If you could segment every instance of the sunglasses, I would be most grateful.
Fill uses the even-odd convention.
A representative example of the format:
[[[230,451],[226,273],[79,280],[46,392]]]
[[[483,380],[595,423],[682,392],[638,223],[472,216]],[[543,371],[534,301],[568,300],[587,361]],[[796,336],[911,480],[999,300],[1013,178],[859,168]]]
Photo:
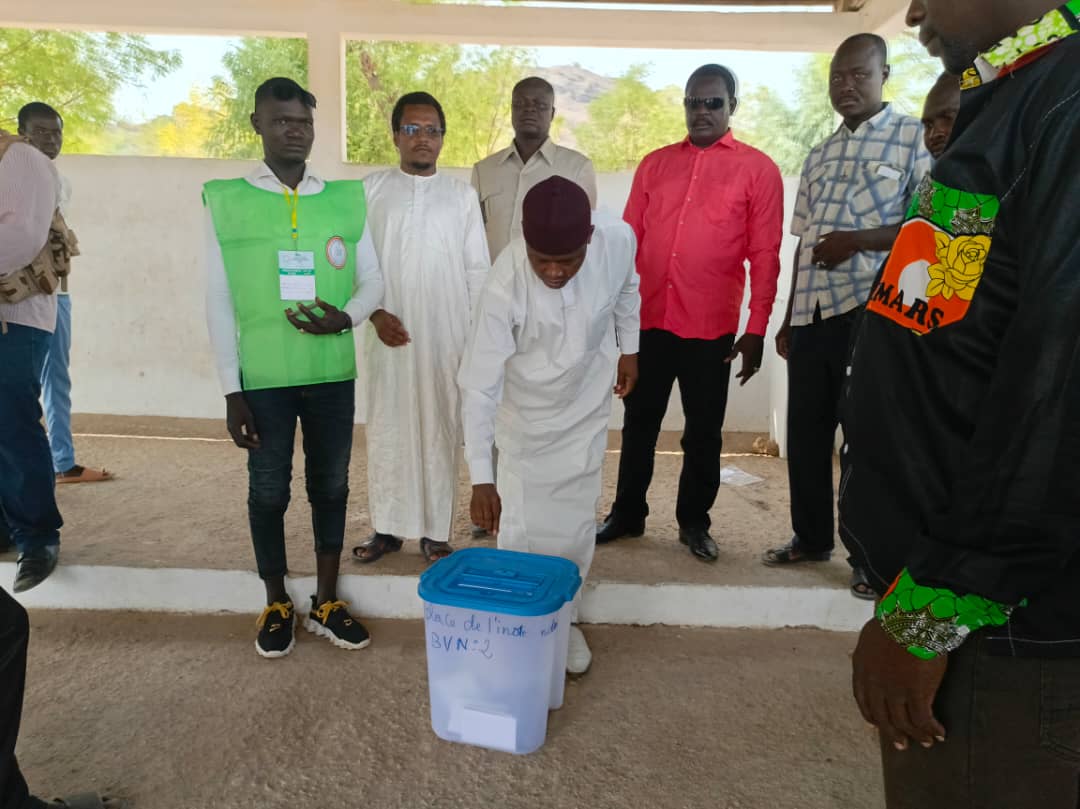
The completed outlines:
[[[429,125],[424,126],[413,124],[404,124],[399,127],[399,132],[409,137],[414,137],[421,133],[421,132],[429,137],[434,137],[444,135],[444,129]]]
[[[723,97],[704,97],[688,96],[683,99],[684,107],[689,110],[695,109],[700,106],[704,106],[706,110],[712,111],[716,111],[724,108],[727,99]]]

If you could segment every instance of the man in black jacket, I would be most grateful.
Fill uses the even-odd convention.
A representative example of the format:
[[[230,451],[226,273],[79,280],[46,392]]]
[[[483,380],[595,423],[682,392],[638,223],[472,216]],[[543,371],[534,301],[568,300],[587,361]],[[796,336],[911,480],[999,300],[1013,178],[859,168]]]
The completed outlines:
[[[844,446],[840,507],[843,540],[882,598],[854,654],[854,693],[864,717],[880,729],[888,809],[970,806],[982,809],[1077,809],[1080,798],[1080,366],[1080,0],[1054,8],[1054,0],[912,0],[907,17],[932,55],[941,56],[948,71],[963,75],[961,109],[950,143],[921,188],[872,292],[857,332],[843,406]]]

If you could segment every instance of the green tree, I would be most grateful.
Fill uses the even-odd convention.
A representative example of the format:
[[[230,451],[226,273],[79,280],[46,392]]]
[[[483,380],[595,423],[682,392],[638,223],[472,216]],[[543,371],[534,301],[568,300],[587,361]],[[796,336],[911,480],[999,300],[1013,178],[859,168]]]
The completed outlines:
[[[212,156],[225,158],[252,159],[261,157],[261,144],[249,124],[255,90],[267,79],[278,76],[291,78],[306,87],[308,79],[307,58],[307,41],[303,39],[244,38],[239,45],[224,56],[222,60],[228,76],[215,76],[208,95],[216,112],[217,120],[207,136],[206,149]]]
[[[432,94],[440,101],[447,116],[447,133],[440,162],[448,166],[469,166],[508,142],[511,136],[509,116],[510,95],[513,85],[528,73],[535,61],[531,51],[518,48],[472,48],[456,45],[441,45],[411,42],[350,42],[347,46],[347,156],[350,161],[371,165],[397,164],[398,157],[392,142],[390,122],[393,107],[399,97],[407,92],[421,90]]]
[[[0,126],[14,129],[18,109],[28,101],[40,100],[54,106],[65,118],[65,152],[83,152],[112,125],[115,115],[113,96],[121,86],[143,86],[144,81],[162,77],[180,67],[181,58],[177,52],[154,49],[145,37],[111,33],[105,34],[17,29],[0,29]]]
[[[653,90],[645,83],[648,73],[647,65],[634,65],[616,81],[612,88],[591,102],[588,107],[588,120],[573,131],[579,146],[591,159],[598,171],[619,171],[633,169],[648,152],[686,137],[685,119],[681,103],[682,91],[675,87]]]
[[[773,87],[751,86],[746,88],[733,121],[733,127],[738,137],[768,154],[778,165],[785,176],[798,176],[808,152],[833,132],[838,124],[828,94],[830,55],[818,54],[807,58],[797,77],[793,103],[789,103]]]
[[[445,165],[469,166],[509,139],[509,100],[511,87],[532,66],[531,52],[517,48],[479,48],[411,42],[383,42],[349,41],[346,46],[346,150],[349,161],[372,165],[396,164],[397,158],[390,130],[390,116],[396,100],[407,91],[424,90],[438,97],[448,115],[448,132],[441,161]],[[259,156],[259,144],[248,123],[254,91],[265,78],[281,74],[307,84],[307,45],[305,40],[246,38],[223,59],[227,75],[216,77],[210,95],[220,114],[208,138],[209,153],[222,157],[253,158]],[[334,133],[320,131],[318,137],[334,137]]]
[[[161,156],[197,158],[206,156],[206,146],[222,116],[215,112],[210,97],[198,87],[193,87],[187,101],[175,105],[171,115],[154,120],[149,134],[151,153]]]
[[[943,70],[940,60],[930,57],[916,36],[911,33],[905,33],[890,42],[890,60],[892,71],[890,79],[885,88],[885,98],[893,103],[901,112],[916,117],[921,117],[925,97]]]

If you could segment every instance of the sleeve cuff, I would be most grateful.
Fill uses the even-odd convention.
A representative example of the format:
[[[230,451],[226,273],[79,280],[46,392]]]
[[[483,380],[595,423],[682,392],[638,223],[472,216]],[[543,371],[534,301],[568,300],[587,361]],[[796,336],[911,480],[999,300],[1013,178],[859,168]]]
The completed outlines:
[[[1000,627],[1008,622],[1014,606],[993,601],[974,594],[960,596],[949,589],[920,585],[905,567],[876,607],[875,615],[887,635],[913,655],[926,661],[958,649],[971,634],[985,627]],[[1027,601],[1021,601],[1019,606],[1025,606]]]
[[[242,391],[242,387],[240,375],[238,370],[228,369],[219,370],[219,381],[224,397],[234,393]]]
[[[769,316],[764,314],[751,313],[746,330],[746,333],[764,337],[767,331]]]
[[[472,485],[494,484],[495,480],[493,463],[489,454],[488,458],[474,458],[469,460],[469,464],[470,476]]]
[[[349,316],[354,330],[360,328],[368,320],[375,310],[367,311],[371,306],[362,301],[354,299],[347,303],[344,309],[345,313]]]
[[[619,349],[621,354],[626,355],[630,355],[639,353],[640,333],[638,330],[627,332],[618,332]]]

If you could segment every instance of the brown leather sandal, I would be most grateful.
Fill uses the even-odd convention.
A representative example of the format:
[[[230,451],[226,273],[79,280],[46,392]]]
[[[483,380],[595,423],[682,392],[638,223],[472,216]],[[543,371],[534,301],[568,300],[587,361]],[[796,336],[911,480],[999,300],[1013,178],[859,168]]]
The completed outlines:
[[[105,469],[97,469],[80,466],[75,466],[70,470],[56,474],[56,484],[69,484],[102,482],[111,480],[115,477],[113,473]]]
[[[400,551],[404,541],[392,535],[375,533],[370,539],[352,549],[352,554],[355,561],[362,564],[368,564],[376,562],[385,554]]]
[[[438,561],[450,555],[455,551],[449,542],[438,542],[425,537],[420,540],[420,547],[425,560],[430,563]]]

